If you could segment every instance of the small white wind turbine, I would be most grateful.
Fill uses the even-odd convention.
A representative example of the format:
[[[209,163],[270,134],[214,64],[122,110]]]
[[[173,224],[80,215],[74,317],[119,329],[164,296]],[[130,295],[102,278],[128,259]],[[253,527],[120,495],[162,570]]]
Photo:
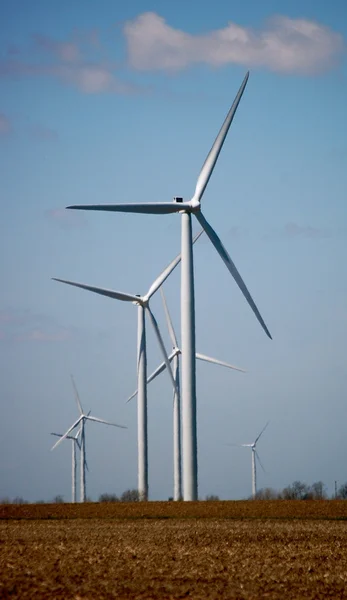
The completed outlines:
[[[198,176],[194,193],[191,199],[186,201],[181,197],[174,197],[174,202],[158,202],[125,204],[73,205],[66,208],[73,209],[165,215],[176,213],[181,214],[181,254],[182,258],[181,279],[181,333],[182,355],[182,416],[184,500],[193,501],[198,499],[197,429],[196,412],[196,367],[194,278],[191,216],[195,216],[201,225],[241,291],[268,337],[271,339],[271,335],[250,293],[229,254],[215,231],[204,216],[201,210],[201,201],[219,156],[221,150],[245,89],[249,76],[248,71],[238,92]]]
[[[76,477],[77,467],[76,446],[81,449],[79,441],[79,437],[81,433],[81,429],[80,428],[75,436],[71,436],[69,435],[64,438],[72,441],[71,445],[72,451],[72,503],[76,503],[76,484],[77,480]],[[60,438],[63,437],[63,434],[53,433],[52,431],[51,435],[56,436]]]
[[[152,284],[146,294],[142,296],[125,293],[55,278],[53,280],[84,289],[114,299],[131,303],[138,307],[138,344],[137,367],[138,401],[137,407],[138,413],[138,492],[140,500],[148,500],[148,427],[147,404],[147,352],[145,318],[146,310],[152,325],[171,380],[175,388],[176,384],[158,325],[153,313],[150,308],[149,303],[151,298],[173,271],[182,259],[180,253],[161,273]],[[193,243],[202,235],[203,229],[194,238]]]
[[[173,449],[174,483],[174,501],[182,500],[182,479],[181,456],[181,427],[180,376],[179,363],[182,352],[179,347],[176,335],[168,308],[165,296],[162,288],[160,288],[168,329],[173,348],[172,352],[168,357],[170,364],[173,360],[173,372],[176,383],[176,386],[173,391]],[[238,371],[245,372],[245,370],[230,364],[196,352],[196,358],[200,360],[226,367]],[[147,378],[147,384],[154,380],[160,374],[166,369],[166,363],[164,362]],[[138,389],[128,398],[128,402],[136,396],[138,392]]]
[[[257,459],[262,469],[265,471],[256,448],[257,443],[267,427],[269,423],[269,420],[265,426],[260,433],[256,438],[254,442],[250,444],[227,444],[230,445],[244,447],[250,447],[252,451],[252,499],[256,499],[257,490],[256,467],[256,459]]]
[[[71,374],[71,378],[75,393],[75,397],[80,414],[79,418],[75,421],[71,427],[65,432],[51,449],[52,450],[58,446],[64,439],[66,439],[73,430],[80,425],[80,498],[80,502],[85,502],[86,498],[86,447],[85,424],[87,420],[113,426],[124,429],[128,428],[122,425],[116,424],[90,415],[90,410],[87,415],[83,411],[78,391],[73,378]]]

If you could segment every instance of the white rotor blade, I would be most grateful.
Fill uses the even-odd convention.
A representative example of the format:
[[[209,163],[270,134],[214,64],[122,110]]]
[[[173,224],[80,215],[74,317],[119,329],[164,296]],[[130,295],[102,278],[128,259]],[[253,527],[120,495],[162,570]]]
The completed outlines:
[[[81,283],[73,282],[68,280],[64,280],[57,278],[52,278],[53,280],[67,284],[73,286],[87,290],[98,294],[123,301],[134,302],[141,302],[141,298],[137,296],[130,294],[120,292],[102,288],[86,285]]]
[[[242,447],[243,445],[244,444],[232,443],[226,443],[227,446],[238,447]]]
[[[80,422],[83,417],[84,416],[80,416],[72,426],[67,430],[65,434],[63,434],[53,447],[50,449],[52,450],[58,446],[69,434]]]
[[[246,372],[244,369],[237,367],[223,361],[218,360],[199,353],[196,353],[196,358],[200,360],[212,363],[229,368],[235,370],[242,372]]]
[[[255,450],[254,450],[258,461],[261,467],[264,472],[265,473],[266,473],[265,469],[260,459],[258,452]]]
[[[149,300],[153,295],[165,281],[175,268],[181,261],[181,254],[179,254],[162,272],[153,283],[147,293],[144,297],[145,299]],[[198,233],[193,239],[192,243],[194,244],[197,241],[204,231],[202,228]]]
[[[83,412],[83,411],[79,395],[74,379],[72,375],[70,375],[72,383],[74,390],[76,400],[79,411],[82,416]]]
[[[175,332],[173,326],[171,318],[164,293],[163,288],[160,289],[161,293],[167,324],[169,333],[173,347],[176,348],[178,347],[178,344]]]
[[[200,201],[207,185],[216,163],[227,134],[237,109],[247,83],[249,77],[249,73],[248,71],[245,77],[230,109],[221,128],[209,153],[204,163],[198,178],[194,195],[194,199]]]
[[[259,439],[266,429],[269,424],[270,421],[268,421],[265,426],[257,437],[254,443],[254,445],[256,444]]]
[[[87,415],[85,418],[93,421],[102,423],[108,425],[115,426],[119,428],[127,429],[127,426],[125,426],[117,424],[92,416]]]
[[[164,362],[148,377],[147,381],[147,385],[148,384],[166,369],[166,363]],[[167,357],[171,364],[171,362],[176,354],[175,350]],[[137,388],[136,391],[127,399],[127,403],[128,402],[136,396],[138,392]]]
[[[176,382],[173,375],[170,363],[161,334],[156,320],[151,310],[147,304],[146,308],[150,317],[151,323],[155,332],[161,351],[163,355],[164,361],[174,388],[175,390],[177,389]]]
[[[60,434],[51,432],[50,434],[57,437],[62,437],[63,434]],[[74,440],[76,439],[72,436],[66,436],[65,440],[66,439],[69,439]]]
[[[190,204],[186,202],[182,203],[171,202],[163,203],[157,203],[142,203],[120,204],[108,204],[86,205],[75,205],[67,206],[66,209],[89,210],[119,212],[136,213],[159,214],[168,214],[191,208]]]
[[[271,335],[264,321],[243,280],[236,267],[217,234],[199,210],[195,214],[200,223],[205,230],[208,236],[230,272],[254,313],[269,338],[272,339]]]

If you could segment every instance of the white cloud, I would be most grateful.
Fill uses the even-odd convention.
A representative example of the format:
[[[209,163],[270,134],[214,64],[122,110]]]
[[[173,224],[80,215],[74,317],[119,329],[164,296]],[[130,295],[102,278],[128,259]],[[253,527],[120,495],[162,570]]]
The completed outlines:
[[[130,66],[140,70],[154,70],[177,71],[199,63],[215,67],[219,67],[230,64],[237,64],[249,67],[262,67],[275,71],[286,73],[317,73],[333,66],[344,49],[345,45],[342,35],[321,24],[305,19],[294,19],[284,16],[273,17],[263,29],[256,30],[229,22],[226,27],[199,35],[193,35],[169,26],[162,17],[151,11],[140,15],[132,21],[127,22],[124,27]]]
[[[116,65],[108,61],[99,58],[97,50],[98,40],[96,32],[91,32],[81,37],[83,42],[67,40],[58,42],[54,39],[38,34],[34,36],[34,50],[25,55],[18,50],[14,59],[11,55],[0,60],[0,78],[43,77],[50,77],[65,85],[72,86],[86,94],[110,93],[121,94],[133,94],[142,91],[137,86],[120,80],[115,73]],[[0,120],[0,133],[2,132]]]

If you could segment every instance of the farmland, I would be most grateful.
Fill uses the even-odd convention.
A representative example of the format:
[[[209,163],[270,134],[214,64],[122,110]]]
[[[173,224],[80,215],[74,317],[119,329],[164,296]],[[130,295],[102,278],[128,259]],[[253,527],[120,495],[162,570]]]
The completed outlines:
[[[0,505],[0,597],[5,598],[72,598],[76,600],[99,598],[233,598],[238,599],[275,598],[347,598],[347,501],[250,501],[246,502],[219,502],[175,503],[161,502],[70,505]]]

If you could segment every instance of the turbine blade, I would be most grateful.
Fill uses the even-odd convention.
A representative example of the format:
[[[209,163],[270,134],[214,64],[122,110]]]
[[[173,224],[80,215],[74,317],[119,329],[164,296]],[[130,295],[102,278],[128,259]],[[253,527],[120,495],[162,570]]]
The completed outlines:
[[[174,388],[175,390],[177,389],[176,382],[173,375],[170,363],[159,328],[156,320],[151,310],[148,305],[146,307],[150,317],[151,322],[159,344],[161,351],[163,355],[164,361]]]
[[[173,347],[176,348],[178,347],[178,344],[175,332],[173,326],[171,318],[164,293],[163,288],[161,288],[161,292],[162,300],[168,328],[169,333]]]
[[[195,214],[200,223],[205,230],[212,243],[221,257],[250,306],[262,327],[270,339],[272,339],[271,335],[264,321],[243,280],[231,258],[226,250],[217,234],[199,210]]]
[[[72,374],[70,375],[72,383],[74,389],[75,397],[79,411],[82,416],[83,412],[83,411],[79,395],[74,379]]]
[[[120,204],[107,204],[85,205],[75,205],[67,206],[66,209],[89,210],[102,211],[119,212],[136,213],[159,214],[167,214],[179,212],[182,210],[192,208],[188,202],[182,203],[169,202],[165,203],[153,203],[142,203]]]
[[[244,369],[237,367],[223,361],[218,360],[199,353],[196,353],[196,358],[200,360],[212,363],[229,368],[235,370],[242,372],[246,372]]]
[[[111,290],[92,286],[86,285],[81,283],[73,282],[68,280],[64,280],[57,278],[51,278],[55,281],[61,282],[66,284],[87,290],[98,294],[123,301],[132,302],[138,302],[142,300],[139,297],[134,295]]]
[[[54,450],[69,434],[80,422],[83,417],[81,415],[75,422],[66,432],[66,433],[61,436],[59,440],[55,443],[51,449],[52,450]]]
[[[208,155],[204,163],[198,178],[194,195],[194,200],[201,201],[204,192],[214,168],[228,132],[247,83],[249,77],[249,73],[248,71],[245,77],[230,109],[220,130]]]
[[[108,425],[115,426],[119,428],[127,429],[127,426],[125,426],[117,424],[92,416],[87,415],[85,418],[93,421]]]
[[[166,364],[164,361],[147,379],[147,384],[148,384],[153,380],[161,373],[166,369]],[[136,391],[127,399],[127,403],[137,395],[138,390],[136,388]],[[171,364],[171,362],[175,356],[175,352],[173,352],[167,357]]]
[[[243,445],[244,444],[232,443],[226,443],[227,446],[238,447],[242,447]]]
[[[64,434],[52,433],[52,432],[49,434],[57,437],[62,437],[63,435]],[[75,437],[71,436],[70,437],[69,435],[64,438],[67,439],[75,440]]]
[[[181,254],[176,256],[176,257],[161,273],[153,283],[144,298],[149,300],[153,295],[165,281],[173,271],[180,262],[181,260]],[[198,233],[193,239],[193,245],[197,241],[204,231],[202,228]],[[182,204],[179,205],[182,206]]]
[[[270,421],[268,421],[265,426],[260,433],[256,439],[254,443],[254,445],[256,444],[259,439],[266,429],[269,424]]]
[[[266,472],[266,471],[260,459],[258,452],[255,449],[254,451],[256,456],[259,463],[261,467],[264,472],[265,474]]]

